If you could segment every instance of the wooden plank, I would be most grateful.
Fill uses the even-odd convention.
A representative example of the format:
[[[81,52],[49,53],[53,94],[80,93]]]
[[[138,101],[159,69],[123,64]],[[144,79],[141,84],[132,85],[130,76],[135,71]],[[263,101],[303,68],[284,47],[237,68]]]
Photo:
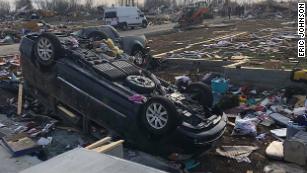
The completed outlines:
[[[102,145],[103,145],[111,140],[111,138],[109,137],[105,137],[107,138],[104,138],[84,148],[92,150],[93,149],[101,146]]]
[[[76,118],[77,116],[75,114],[64,107],[60,105],[59,105],[56,107],[67,115],[71,117],[72,118]]]
[[[103,153],[111,150],[120,145],[125,141],[123,140],[118,140],[120,141],[113,142],[109,144],[102,146],[94,149],[92,150],[100,153]]]
[[[11,136],[2,138],[2,143],[5,148],[10,152],[13,157],[15,157],[31,153],[40,149],[40,146],[35,143],[37,142],[35,142],[25,134],[21,133],[22,134],[18,134]]]
[[[18,98],[17,113],[17,115],[21,115],[23,103],[23,86],[22,81],[19,85]]]

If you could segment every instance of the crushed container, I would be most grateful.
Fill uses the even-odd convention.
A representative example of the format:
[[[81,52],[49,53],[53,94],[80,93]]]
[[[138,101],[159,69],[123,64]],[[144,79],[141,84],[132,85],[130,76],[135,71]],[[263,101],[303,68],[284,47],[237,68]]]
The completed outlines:
[[[216,93],[220,93],[222,94],[227,92],[229,87],[228,84],[228,80],[227,80],[224,78],[215,78],[211,80],[211,84],[212,92]]]

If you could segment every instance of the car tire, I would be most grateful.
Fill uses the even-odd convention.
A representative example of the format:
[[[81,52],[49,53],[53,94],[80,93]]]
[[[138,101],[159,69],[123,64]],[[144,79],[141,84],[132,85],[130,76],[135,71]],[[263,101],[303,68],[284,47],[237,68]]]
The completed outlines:
[[[90,33],[88,37],[90,40],[94,41],[98,41],[109,38],[103,33],[98,31],[96,31],[91,33]]]
[[[121,29],[124,31],[128,30],[128,24],[126,22],[121,24]]]
[[[147,28],[148,24],[148,23],[145,19],[142,23],[142,28]]]
[[[144,76],[135,75],[131,75],[126,78],[126,82],[127,86],[138,93],[143,94],[150,93],[154,90],[156,86],[154,82],[149,78]]]
[[[149,60],[147,60],[145,52],[140,48],[136,48],[132,53],[132,57],[133,56],[135,57],[134,62],[135,65],[142,68],[146,66],[148,62],[147,61]]]
[[[148,132],[153,135],[165,135],[167,134],[176,128],[179,123],[178,113],[177,113],[175,105],[166,98],[164,97],[156,96],[147,101],[142,112],[140,116],[142,116],[140,118],[142,125],[146,130]]]
[[[192,99],[196,100],[202,105],[205,107],[209,108],[212,107],[213,103],[213,95],[211,89],[208,85],[205,84],[200,82],[195,82],[197,83],[192,83],[187,87],[186,92],[192,95]]]
[[[47,66],[51,66],[53,63],[54,65],[55,60],[59,58],[59,57],[63,51],[63,49],[59,40],[54,34],[48,33],[42,33],[37,40],[37,41],[34,46],[34,53],[37,61],[39,65],[46,67]]]

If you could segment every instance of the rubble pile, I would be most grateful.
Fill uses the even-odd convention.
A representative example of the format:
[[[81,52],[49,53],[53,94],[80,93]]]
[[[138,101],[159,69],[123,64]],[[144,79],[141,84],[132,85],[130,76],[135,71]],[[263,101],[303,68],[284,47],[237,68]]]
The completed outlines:
[[[285,161],[301,165],[306,166],[306,155],[301,155],[299,159],[293,155],[298,155],[297,148],[298,145],[305,146],[307,141],[307,92],[305,88],[295,87],[277,88],[273,90],[269,90],[248,86],[240,86],[231,84],[231,80],[227,79],[221,74],[217,74],[209,73],[203,77],[202,82],[210,85],[214,95],[214,100],[216,107],[224,111],[227,116],[229,121],[227,131],[224,137],[222,144],[218,145],[215,154],[231,159],[235,159],[238,163],[245,162],[251,164],[257,164],[257,160],[250,159],[248,156],[254,152],[260,150],[257,154],[266,151],[264,157],[278,161]],[[187,82],[192,80],[187,76],[178,76],[175,81],[183,80]],[[306,148],[298,151],[302,153],[306,152]]]
[[[18,81],[21,76],[20,62],[20,58],[19,55],[7,55],[9,56],[4,56],[0,57],[0,88],[5,87],[8,89],[16,88],[14,87],[10,88],[10,86],[7,86],[9,82],[10,84],[14,83],[18,82]]]
[[[37,156],[40,160],[45,160],[52,157],[79,146],[87,145],[90,141],[94,140],[90,137],[81,135],[80,130],[62,122],[53,114],[49,112],[43,105],[39,103],[37,99],[34,99],[29,96],[24,97],[25,102],[23,105],[23,113],[17,116],[16,112],[18,101],[13,97],[7,100],[7,103],[0,105],[0,127],[1,145],[5,147],[13,157],[29,154]],[[97,131],[100,129],[94,129]]]
[[[268,1],[262,1],[264,2],[260,2],[252,4],[246,6],[246,11],[244,16],[249,19],[254,18],[266,19],[271,18],[275,19],[288,18],[295,18],[297,13],[297,9],[296,5],[298,5],[294,2],[286,2]]]

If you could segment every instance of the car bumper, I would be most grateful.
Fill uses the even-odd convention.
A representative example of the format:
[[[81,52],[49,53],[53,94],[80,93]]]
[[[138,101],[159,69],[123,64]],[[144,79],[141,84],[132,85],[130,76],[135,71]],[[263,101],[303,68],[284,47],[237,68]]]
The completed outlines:
[[[211,145],[217,142],[223,135],[226,129],[227,121],[227,116],[224,114],[221,118],[221,119],[213,128],[206,130],[198,132],[193,131],[189,131],[182,127],[178,127],[175,135],[177,140],[182,144],[192,146],[190,145],[199,146],[204,146]]]

